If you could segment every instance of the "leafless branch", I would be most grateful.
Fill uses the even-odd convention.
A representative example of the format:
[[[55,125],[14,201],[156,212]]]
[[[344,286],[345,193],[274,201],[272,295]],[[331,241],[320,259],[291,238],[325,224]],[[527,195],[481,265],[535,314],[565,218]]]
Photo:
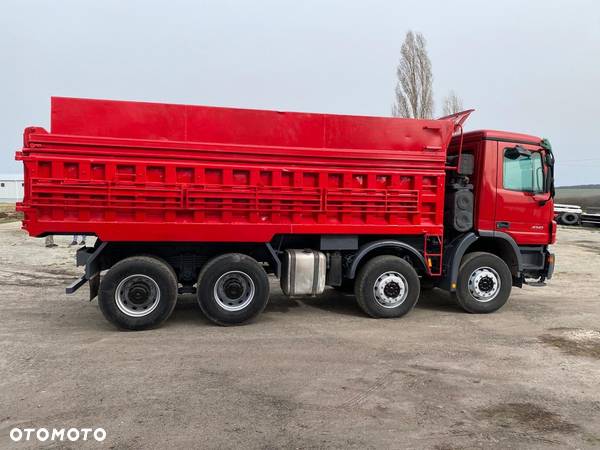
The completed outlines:
[[[462,101],[452,89],[444,99],[443,104],[443,115],[445,116],[457,113],[464,110]]]

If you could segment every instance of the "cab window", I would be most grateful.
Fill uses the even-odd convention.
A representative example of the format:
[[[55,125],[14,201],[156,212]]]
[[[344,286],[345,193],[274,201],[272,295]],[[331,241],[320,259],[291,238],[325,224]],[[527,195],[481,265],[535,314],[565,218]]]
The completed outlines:
[[[515,157],[514,153],[509,151],[510,150],[505,148],[503,162],[503,186],[505,189],[532,193],[540,193],[544,192],[544,174],[542,160],[541,152],[532,152],[529,154],[521,154]]]

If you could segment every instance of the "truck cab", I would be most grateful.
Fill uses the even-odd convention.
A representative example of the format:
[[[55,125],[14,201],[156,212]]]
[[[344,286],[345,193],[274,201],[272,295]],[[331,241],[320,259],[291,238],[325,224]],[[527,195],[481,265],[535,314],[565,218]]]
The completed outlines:
[[[513,285],[520,287],[524,284],[542,284],[553,275],[554,257],[547,248],[555,242],[557,225],[554,219],[553,204],[554,188],[553,171],[554,159],[549,142],[535,136],[491,130],[480,130],[453,137],[448,153],[472,161],[465,175],[473,192],[472,227],[468,232],[458,233],[455,227],[447,227],[448,258],[455,258],[455,266],[468,253],[483,251],[495,254],[508,263],[513,279]],[[449,264],[449,277],[445,286],[451,290],[456,289],[458,269]],[[448,179],[448,191],[452,192],[456,180],[450,171]],[[464,253],[460,247],[466,247]]]

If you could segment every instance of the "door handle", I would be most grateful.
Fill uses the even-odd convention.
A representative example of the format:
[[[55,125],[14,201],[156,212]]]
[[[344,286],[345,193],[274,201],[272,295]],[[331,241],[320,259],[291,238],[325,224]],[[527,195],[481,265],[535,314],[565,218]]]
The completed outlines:
[[[496,227],[499,229],[509,229],[510,225],[510,222],[502,221],[498,222],[496,222]]]

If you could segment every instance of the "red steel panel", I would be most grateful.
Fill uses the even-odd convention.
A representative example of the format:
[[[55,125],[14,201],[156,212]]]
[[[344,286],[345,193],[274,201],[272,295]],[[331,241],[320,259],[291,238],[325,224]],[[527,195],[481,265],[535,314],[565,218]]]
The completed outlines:
[[[454,127],[453,120],[423,120],[281,112],[150,103],[53,98],[51,134],[40,128],[26,129],[24,149],[17,155],[25,164],[25,199],[19,207],[25,212],[24,228],[33,236],[55,233],[91,233],[106,241],[214,241],[269,242],[275,234],[419,234],[442,235],[446,152]]]

